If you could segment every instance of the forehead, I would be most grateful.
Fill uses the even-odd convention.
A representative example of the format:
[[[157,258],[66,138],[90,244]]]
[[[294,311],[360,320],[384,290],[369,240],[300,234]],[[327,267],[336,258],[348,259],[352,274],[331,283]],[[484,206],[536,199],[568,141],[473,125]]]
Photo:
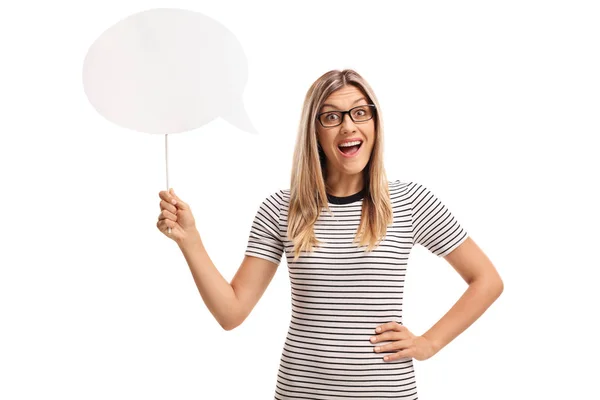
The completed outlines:
[[[349,85],[341,88],[331,93],[325,100],[321,108],[331,107],[334,108],[339,108],[348,107],[354,104],[358,104],[360,99],[364,99],[366,103],[366,97],[364,93],[358,88],[354,86]]]

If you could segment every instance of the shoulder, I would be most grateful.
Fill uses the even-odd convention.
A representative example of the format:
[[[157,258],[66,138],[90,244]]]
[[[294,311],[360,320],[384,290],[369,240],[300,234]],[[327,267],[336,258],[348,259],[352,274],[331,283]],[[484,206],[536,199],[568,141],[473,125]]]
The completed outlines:
[[[394,193],[399,194],[407,195],[412,198],[421,196],[424,194],[430,194],[432,193],[429,187],[420,182],[416,181],[408,180],[396,180],[394,181],[390,181],[390,194]]]
[[[285,195],[285,190],[281,189],[277,190],[274,190],[270,192],[265,196],[263,200],[263,204],[267,203],[276,206],[277,209],[281,208],[281,207],[284,202],[286,197],[290,197]]]
[[[414,192],[417,187],[418,189],[419,184],[413,181],[403,180],[398,179],[389,181],[389,190],[390,196],[392,200],[405,199],[411,196]]]
[[[261,207],[267,207],[278,214],[282,211],[280,210],[287,208],[289,203],[290,193],[290,189],[277,189],[279,190],[274,190],[267,194],[263,199]]]

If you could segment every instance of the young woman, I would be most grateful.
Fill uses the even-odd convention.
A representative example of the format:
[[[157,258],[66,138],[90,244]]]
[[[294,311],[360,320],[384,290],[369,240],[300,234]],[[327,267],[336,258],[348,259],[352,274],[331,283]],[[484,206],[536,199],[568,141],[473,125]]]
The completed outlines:
[[[494,266],[442,202],[426,187],[416,182],[388,181],[383,164],[383,129],[379,104],[369,84],[354,70],[332,70],[314,81],[306,96],[294,154],[290,188],[274,192],[265,198],[255,216],[242,264],[230,284],[223,278],[213,264],[204,248],[189,206],[172,191],[159,192],[161,212],[157,225],[159,230],[177,242],[190,268],[204,302],[224,329],[233,329],[244,321],[266,290],[285,251],[291,282],[292,316],[280,362],[274,399],[418,399],[412,359],[425,360],[433,356],[475,321],[503,292],[503,283]],[[405,274],[411,247],[420,244],[439,257],[444,257],[469,285],[464,294],[448,312],[424,334],[417,335],[402,323],[402,304]]]

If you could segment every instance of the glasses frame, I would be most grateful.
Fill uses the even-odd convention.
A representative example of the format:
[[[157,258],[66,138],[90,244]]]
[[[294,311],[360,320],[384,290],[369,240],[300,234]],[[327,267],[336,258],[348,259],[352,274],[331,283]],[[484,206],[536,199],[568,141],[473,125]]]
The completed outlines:
[[[330,128],[338,126],[342,124],[346,113],[354,123],[360,123],[368,121],[372,119],[375,114],[377,110],[375,104],[362,104],[364,105],[359,105],[350,109],[346,111],[335,110],[329,111],[324,112],[317,114],[317,119],[321,125],[325,128]],[[373,110],[371,117],[368,119],[359,121],[355,121],[352,116],[351,111],[357,108],[362,107],[366,107],[364,106],[368,106]],[[336,125],[325,126],[320,119],[321,115],[326,114],[333,112],[341,113],[340,122]]]

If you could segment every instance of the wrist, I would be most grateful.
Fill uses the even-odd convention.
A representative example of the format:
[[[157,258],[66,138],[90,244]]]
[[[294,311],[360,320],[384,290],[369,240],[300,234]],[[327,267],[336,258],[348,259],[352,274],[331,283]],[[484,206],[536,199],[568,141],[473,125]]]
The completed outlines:
[[[199,245],[202,245],[202,241],[198,231],[195,228],[194,230],[183,238],[182,238],[176,242],[181,249],[195,247]]]
[[[433,354],[437,354],[443,347],[443,344],[438,340],[434,337],[431,337],[431,335],[427,333],[426,333],[422,335],[429,343],[433,352]]]

